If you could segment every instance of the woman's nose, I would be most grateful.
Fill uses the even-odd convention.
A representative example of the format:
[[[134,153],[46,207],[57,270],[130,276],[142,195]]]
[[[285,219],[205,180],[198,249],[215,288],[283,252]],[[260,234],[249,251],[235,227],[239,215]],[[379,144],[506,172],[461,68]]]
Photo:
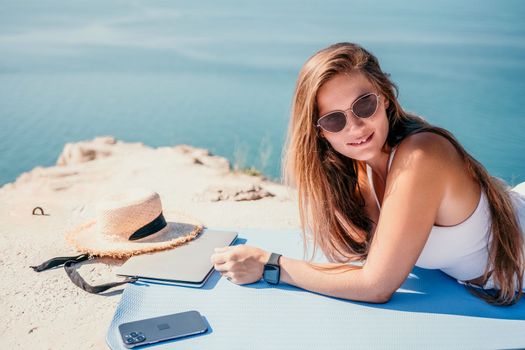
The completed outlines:
[[[357,117],[350,111],[348,111],[346,116],[347,120],[344,130],[346,131],[344,132],[351,132],[357,129],[359,129],[363,127],[366,121],[362,118]]]

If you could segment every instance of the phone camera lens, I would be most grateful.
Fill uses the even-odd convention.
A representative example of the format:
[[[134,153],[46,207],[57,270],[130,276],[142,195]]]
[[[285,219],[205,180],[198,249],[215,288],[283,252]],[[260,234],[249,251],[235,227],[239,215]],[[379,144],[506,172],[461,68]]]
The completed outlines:
[[[125,334],[124,337],[124,342],[127,344],[133,344],[141,342],[145,340],[146,339],[143,333],[141,332],[132,332],[128,334]]]

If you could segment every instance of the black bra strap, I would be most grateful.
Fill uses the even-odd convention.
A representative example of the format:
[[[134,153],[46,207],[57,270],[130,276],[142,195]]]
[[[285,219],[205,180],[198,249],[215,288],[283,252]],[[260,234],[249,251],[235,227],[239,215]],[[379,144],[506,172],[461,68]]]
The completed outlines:
[[[76,264],[89,259],[93,259],[94,257],[87,254],[81,254],[81,255],[69,257],[59,257],[53,258],[37,266],[30,266],[34,271],[39,272],[55,267],[59,266],[63,264],[65,270],[68,276],[74,284],[85,291],[93,294],[97,294],[105,291],[111,288],[128,283],[137,281],[139,279],[129,277],[122,281],[107,283],[95,286],[89,284],[80,276],[75,267]]]

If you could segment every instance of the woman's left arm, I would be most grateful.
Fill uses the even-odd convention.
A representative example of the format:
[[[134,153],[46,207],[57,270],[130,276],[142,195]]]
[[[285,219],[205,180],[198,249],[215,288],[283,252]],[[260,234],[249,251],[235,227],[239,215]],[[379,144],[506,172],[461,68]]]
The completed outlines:
[[[437,215],[438,208],[445,192],[447,173],[446,163],[447,155],[443,147],[436,147],[442,140],[436,140],[436,135],[424,133],[410,136],[399,146],[387,180],[380,217],[366,262],[362,268],[349,269],[347,264],[315,264],[323,266],[341,267],[332,271],[322,271],[314,268],[310,262],[281,257],[281,281],[308,290],[327,295],[346,299],[380,303],[388,301],[393,293],[400,287],[414,266],[426,242]],[[235,283],[242,284],[255,282],[261,278],[263,268],[270,254],[258,248],[246,246],[220,248],[212,258],[216,269],[226,274]]]

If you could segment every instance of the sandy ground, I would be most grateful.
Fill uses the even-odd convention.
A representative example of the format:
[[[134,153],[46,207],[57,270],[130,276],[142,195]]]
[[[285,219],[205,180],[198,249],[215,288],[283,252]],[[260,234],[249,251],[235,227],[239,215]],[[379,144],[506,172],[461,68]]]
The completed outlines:
[[[17,180],[0,188],[0,261],[2,281],[0,285],[1,349],[107,349],[104,339],[116,306],[120,299],[122,287],[118,287],[103,295],[91,295],[73,285],[62,268],[36,273],[29,266],[39,264],[52,257],[73,255],[77,252],[65,242],[64,233],[71,227],[92,217],[97,199],[108,193],[135,186],[145,187],[159,193],[165,210],[172,209],[183,210],[199,219],[208,227],[267,228],[297,228],[299,224],[295,194],[283,185],[268,181],[264,178],[231,171],[227,159],[210,155],[206,150],[183,146],[151,148],[139,143],[125,143],[103,136],[92,141],[66,145],[55,166],[46,168],[38,167],[19,176]],[[119,280],[112,271],[124,261],[106,260],[83,263],[79,271],[89,283],[96,284]],[[42,216],[31,215],[35,206],[41,206],[47,215]]]

